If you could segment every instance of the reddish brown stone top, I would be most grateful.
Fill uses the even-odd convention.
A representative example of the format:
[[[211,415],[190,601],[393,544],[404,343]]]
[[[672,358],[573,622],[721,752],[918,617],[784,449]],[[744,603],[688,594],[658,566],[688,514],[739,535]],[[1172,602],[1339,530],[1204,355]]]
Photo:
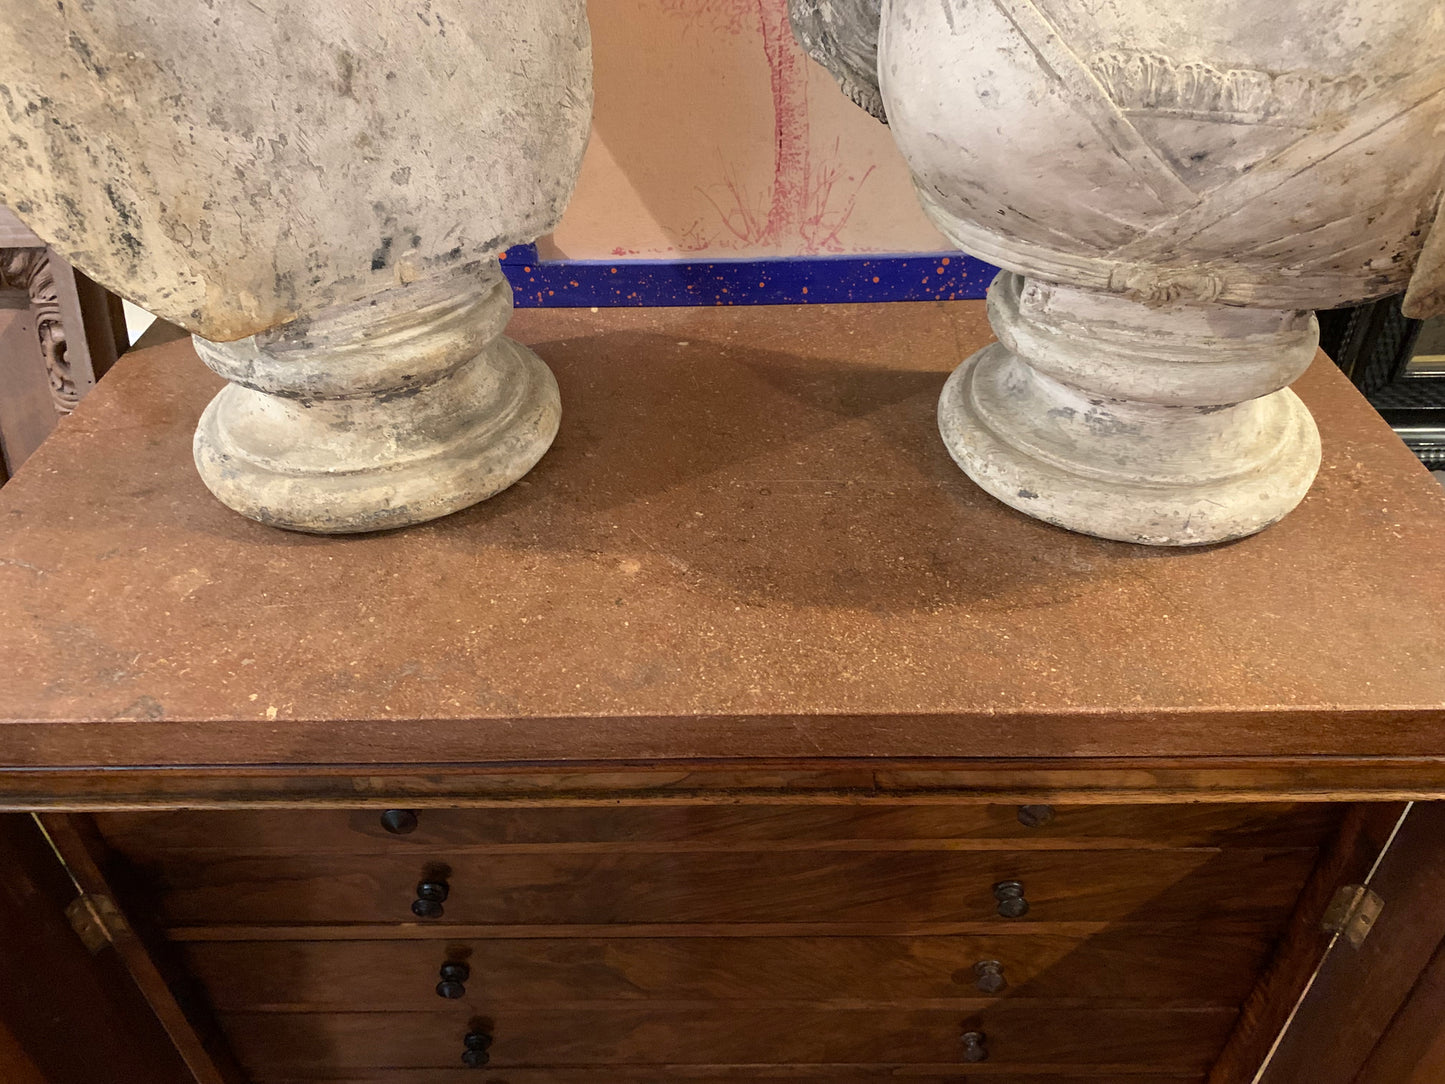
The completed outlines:
[[[218,384],[183,341],[129,355],[0,494],[0,765],[391,764],[723,757],[1445,755],[1445,496],[1339,373],[1323,359],[1297,386],[1320,420],[1326,459],[1316,488],[1293,516],[1258,537],[1208,550],[1171,552],[1075,536],[1019,515],[985,496],[950,461],[935,432],[934,404],[946,371],[988,338],[980,303],[875,306],[526,312],[512,328],[554,367],[564,396],[563,428],[552,453],[518,486],[481,506],[427,526],[353,539],[291,535],[243,520],[210,499],[190,465],[191,427]]]

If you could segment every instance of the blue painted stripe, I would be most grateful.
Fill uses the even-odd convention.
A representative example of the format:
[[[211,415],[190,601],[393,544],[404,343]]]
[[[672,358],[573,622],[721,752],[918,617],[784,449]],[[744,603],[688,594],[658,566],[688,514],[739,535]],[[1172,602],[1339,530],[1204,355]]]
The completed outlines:
[[[892,255],[805,257],[695,262],[662,260],[570,261],[539,261],[534,245],[515,246],[502,256],[502,267],[513,287],[517,307],[601,307],[733,305],[981,299],[997,268],[957,252]]]

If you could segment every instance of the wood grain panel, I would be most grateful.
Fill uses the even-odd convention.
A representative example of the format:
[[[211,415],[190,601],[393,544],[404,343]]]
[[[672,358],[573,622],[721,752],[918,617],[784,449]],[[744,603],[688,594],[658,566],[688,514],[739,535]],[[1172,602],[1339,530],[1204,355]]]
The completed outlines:
[[[1430,963],[1417,981],[1405,1002],[1352,1084],[1436,1084],[1445,1079],[1445,944],[1435,950]]]
[[[110,944],[91,954],[68,920],[66,910],[78,896],[75,886],[33,818],[19,814],[0,815],[0,1083],[11,1084],[236,1084],[217,1073],[190,1072]]]
[[[1445,801],[1414,804],[1367,883],[1385,904],[1368,935],[1357,948],[1341,937],[1333,942],[1261,1078],[1264,1084],[1352,1084],[1445,938]]]
[[[447,923],[594,923],[983,921],[996,919],[995,882],[1021,880],[1032,908],[1024,919],[997,922],[1110,921],[1171,922],[1216,919],[1257,923],[1274,921],[1289,909],[1314,861],[1313,849],[1192,850],[1067,852],[686,852],[666,854],[492,854],[449,863],[422,861],[421,857],[285,856],[204,860],[191,856],[150,868],[162,920],[172,924],[408,922],[418,879],[446,874],[451,888],[443,919],[425,923],[444,937]]]
[[[757,756],[749,761],[707,758],[620,766],[573,758],[565,766],[469,761],[427,766],[283,763],[241,766],[187,765],[183,772],[152,765],[105,773],[69,766],[34,770],[0,764],[0,808],[93,811],[293,809],[302,807],[352,810],[364,803],[375,807],[421,805],[482,808],[629,803],[793,804],[801,797],[822,804],[960,804],[1037,802],[1171,804],[1199,802],[1296,802],[1395,801],[1438,798],[1445,757],[1285,756],[1256,759],[1228,755],[1149,757],[1112,756],[884,758],[873,754],[862,768],[856,759]],[[1370,719],[1357,719],[1357,733],[1369,733]]]
[[[1360,804],[1348,807],[1336,836],[1322,854],[1299,897],[1276,948],[1255,989],[1245,999],[1233,1034],[1209,1075],[1210,1084],[1234,1084],[1253,1080],[1312,978],[1331,942],[1323,927],[1323,917],[1339,886],[1364,882],[1391,837],[1406,807],[1400,803]]]
[[[1270,944],[1269,932],[1187,927],[1164,929],[1113,928],[1086,940],[1049,934],[983,937],[891,938],[822,937],[520,940],[473,942],[336,942],[202,943],[185,946],[189,970],[207,986],[213,1003],[223,1011],[388,1011],[443,1010],[501,998],[509,1005],[538,1005],[595,1000],[710,1001],[788,999],[816,1002],[850,1000],[897,1004],[926,999],[979,999],[974,963],[998,960],[1008,985],[1001,995],[1008,998],[1136,999],[1155,1002],[1190,1001],[1235,1005],[1247,994]],[[434,993],[442,962],[464,960],[471,969],[467,1000],[449,1003]]]
[[[852,1010],[711,1008],[672,1010],[651,1006],[556,1011],[531,1008],[513,1013],[498,1005],[489,1016],[495,1038],[492,1066],[498,1070],[527,1065],[729,1064],[859,1064],[887,1062],[941,1067],[962,1064],[960,1034],[967,1028],[979,1028],[987,1034],[990,1066],[1045,1073],[1076,1066],[1110,1067],[1121,1074],[1143,1070],[1203,1073],[1224,1041],[1235,1013],[1227,1008],[1184,1011],[1058,1008],[1005,1002],[978,1013],[964,1014],[951,1010]],[[240,1059],[256,1077],[312,1073],[336,1076],[362,1068],[451,1068],[459,1064],[463,1037],[475,1019],[462,1011],[454,1014],[230,1014],[222,1019]]]
[[[198,1084],[245,1084],[208,1008],[172,956],[146,908],[142,907],[124,869],[116,869],[89,819],[80,815],[42,814],[35,817],[51,847],[65,865],[65,873],[80,891],[98,900],[111,900],[118,918],[106,925],[107,936],[129,979],[140,992]]]
[[[1154,806],[1054,806],[1053,819],[1035,828],[1022,824],[1019,805],[901,805],[735,804],[619,805],[616,800],[590,807],[418,810],[418,828],[406,835],[391,835],[381,826],[381,810],[240,811],[101,814],[94,819],[112,847],[142,862],[176,851],[245,855],[306,853],[379,854],[540,849],[745,849],[764,842],[771,848],[815,849],[826,846],[883,848],[1089,848],[1227,846],[1318,846],[1337,824],[1340,807],[1325,803],[1303,804],[1282,803]]]

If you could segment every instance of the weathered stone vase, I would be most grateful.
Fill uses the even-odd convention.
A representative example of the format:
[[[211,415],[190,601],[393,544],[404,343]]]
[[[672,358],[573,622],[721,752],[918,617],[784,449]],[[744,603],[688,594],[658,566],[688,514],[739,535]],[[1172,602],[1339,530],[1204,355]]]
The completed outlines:
[[[267,524],[312,532],[362,532],[429,520],[490,496],[525,474],[550,446],[561,415],[556,383],[540,358],[502,335],[513,303],[496,256],[554,226],[573,188],[590,125],[591,57],[583,0],[438,0],[331,5],[277,0],[215,5],[192,0],[143,0],[98,4],[5,0],[0,12],[0,199],[91,277],[194,333],[201,359],[230,382],[204,413],[195,437],[195,459],[204,482],[227,506]]]
[[[941,434],[954,460],[985,490],[1023,512],[1076,531],[1135,542],[1190,546],[1246,536],[1282,518],[1303,498],[1319,466],[1320,439],[1310,414],[1288,386],[1314,358],[1319,333],[1311,311],[1409,290],[1412,309],[1422,315],[1440,305],[1445,227],[1432,227],[1445,183],[1445,0],[1282,0],[1268,5],[1140,0],[906,0],[791,0],[798,37],[848,85],[867,77],[858,60],[876,47],[879,102],[913,174],[924,210],[958,247],[1005,268],[989,292],[989,317],[1000,341],[966,360],[947,382],[937,410]]]

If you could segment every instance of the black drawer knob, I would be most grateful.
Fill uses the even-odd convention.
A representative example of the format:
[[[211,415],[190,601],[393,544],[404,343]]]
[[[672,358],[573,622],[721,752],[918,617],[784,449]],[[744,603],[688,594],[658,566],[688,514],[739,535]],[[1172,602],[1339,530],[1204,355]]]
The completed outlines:
[[[466,1034],[464,1038],[464,1051],[462,1055],[462,1063],[469,1068],[481,1068],[486,1066],[490,1060],[489,1049],[494,1041],[490,1033],[479,1029],[474,1029]]]
[[[1020,823],[1026,827],[1033,828],[1043,827],[1052,821],[1056,815],[1052,806],[1046,805],[1024,805],[1019,807],[1017,817]]]
[[[1003,972],[1003,966],[998,960],[981,960],[974,965],[974,971],[976,978],[975,984],[977,989],[986,994],[997,994],[1003,991],[1008,984]]]
[[[416,890],[417,898],[410,909],[417,918],[434,919],[444,916],[443,904],[449,896],[449,886],[446,881],[434,880],[424,880],[417,885]]]
[[[392,809],[384,812],[381,816],[381,824],[385,831],[394,835],[407,835],[415,831],[419,823],[418,815],[414,810]]]
[[[997,911],[1000,916],[1011,919],[1023,917],[1029,910],[1029,904],[1024,895],[1024,886],[1019,881],[1004,881],[993,885],[993,894],[998,903]]]
[[[464,962],[450,961],[440,966],[440,981],[436,987],[436,993],[444,999],[455,1000],[464,997],[466,993],[465,984],[470,978],[470,967]]]
[[[989,1056],[986,1046],[986,1035],[980,1031],[971,1030],[963,1033],[961,1037],[963,1045],[963,1061],[970,1063],[978,1063],[987,1061]]]

